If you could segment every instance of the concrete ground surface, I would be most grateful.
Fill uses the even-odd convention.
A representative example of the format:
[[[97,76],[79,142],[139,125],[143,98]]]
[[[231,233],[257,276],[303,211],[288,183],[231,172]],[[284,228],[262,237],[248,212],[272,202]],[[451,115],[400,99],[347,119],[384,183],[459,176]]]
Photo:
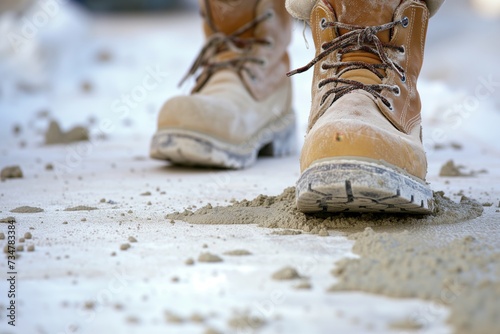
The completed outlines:
[[[183,168],[148,159],[148,147],[159,108],[166,98],[189,91],[189,84],[178,89],[177,84],[201,47],[200,19],[195,11],[148,15],[94,16],[63,3],[45,24],[36,25],[29,38],[22,34],[23,25],[4,13],[0,19],[3,37],[17,31],[17,42],[3,38],[0,45],[0,167],[19,165],[24,177],[0,181],[0,218],[15,217],[16,224],[0,223],[2,250],[8,243],[9,232],[14,228],[16,247],[23,246],[14,263],[8,263],[7,253],[0,260],[0,333],[441,333],[460,332],[448,320],[453,301],[440,302],[415,298],[397,298],[357,291],[326,292],[338,280],[330,273],[341,259],[360,257],[352,249],[355,241],[343,230],[328,230],[328,237],[311,234],[285,235],[255,225],[197,225],[165,218],[168,213],[207,205],[229,205],[233,200],[252,199],[260,194],[277,195],[299,178],[298,153],[287,158],[261,158],[254,167],[239,171]],[[429,160],[428,180],[434,190],[441,190],[455,202],[464,194],[484,205],[484,213],[475,220],[414,231],[416,237],[431,236],[445,244],[470,235],[489,244],[497,253],[500,248],[500,154],[498,128],[500,121],[500,68],[497,60],[500,46],[496,40],[500,25],[498,18],[485,18],[462,1],[449,1],[431,21],[423,73],[419,86],[423,102],[424,134]],[[79,124],[89,129],[90,141],[45,146],[43,138],[51,120],[57,120],[64,132]],[[294,77],[295,107],[299,120],[299,138],[304,136],[309,107],[311,72]],[[302,35],[303,25],[294,25],[294,39],[290,48],[294,67],[305,64],[313,57],[312,49],[307,50]],[[471,176],[439,177],[441,166],[451,159]],[[304,279],[274,280],[272,275],[286,266],[293,266]],[[198,256],[208,252],[221,258],[222,262],[201,262]],[[23,206],[42,208],[43,212],[15,213],[10,211]],[[15,301],[15,327],[10,325],[7,308]],[[23,16],[31,21],[42,9],[37,5]],[[486,1],[475,1],[485,13],[494,14]],[[15,277],[15,297],[8,297],[10,277]],[[252,254],[239,257],[226,252],[243,249]],[[419,319],[421,324],[405,325],[409,319]],[[403,232],[405,226],[392,228],[389,233]],[[153,88],[144,86],[145,79],[155,83]],[[311,288],[296,288],[307,281]],[[500,316],[497,306],[491,311]]]

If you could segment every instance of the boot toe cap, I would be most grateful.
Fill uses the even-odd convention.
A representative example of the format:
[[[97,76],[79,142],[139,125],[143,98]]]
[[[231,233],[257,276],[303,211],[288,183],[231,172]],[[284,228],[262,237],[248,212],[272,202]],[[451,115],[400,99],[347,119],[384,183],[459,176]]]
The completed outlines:
[[[386,120],[381,124],[377,118],[384,117],[378,115],[368,119],[363,112],[355,111],[351,112],[349,117],[346,113],[333,111],[321,117],[307,134],[301,156],[301,170],[303,171],[319,160],[331,158],[356,157],[375,160],[382,160],[404,170],[408,173],[421,179],[425,179],[427,164],[424,150],[420,141],[415,139],[414,136],[402,133],[396,129]]]

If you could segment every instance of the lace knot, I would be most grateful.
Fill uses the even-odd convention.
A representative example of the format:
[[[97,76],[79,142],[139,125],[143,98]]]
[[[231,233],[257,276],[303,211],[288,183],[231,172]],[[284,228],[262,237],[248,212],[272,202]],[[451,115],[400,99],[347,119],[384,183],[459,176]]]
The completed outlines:
[[[378,32],[378,31],[377,27],[371,26],[363,28],[358,36],[358,39],[357,43],[359,47],[366,43],[372,43]]]
[[[212,16],[209,10],[210,6],[206,3],[206,7],[208,12],[205,18],[213,32],[207,39],[205,44],[189,70],[179,83],[180,87],[188,78],[195,75],[202,66],[203,70],[196,80],[196,85],[193,89],[194,93],[203,87],[203,86],[214,73],[223,69],[230,69],[238,72],[245,71],[252,77],[254,76],[247,67],[243,66],[248,62],[261,64],[265,63],[260,58],[249,56],[250,50],[254,44],[270,45],[271,43],[267,40],[253,37],[243,38],[241,36],[263,22],[273,17],[274,11],[270,10],[255,18],[230,34],[226,34],[218,30],[213,21]],[[213,60],[217,55],[226,51],[230,51],[239,56],[227,60]]]
[[[391,49],[400,50],[401,47],[382,42],[377,35],[380,32],[388,30],[399,24],[403,26],[408,24],[408,18],[402,20],[391,22],[377,26],[361,26],[345,24],[340,22],[322,22],[321,26],[347,30],[347,32],[337,37],[333,40],[322,45],[322,52],[317,55],[314,59],[304,66],[291,71],[286,75],[290,76],[304,72],[336,51],[336,62],[332,64],[328,64],[324,62],[320,65],[324,69],[336,69],[335,74],[330,78],[322,80],[318,83],[318,87],[321,88],[328,84],[336,85],[324,93],[321,99],[321,104],[325,103],[329,96],[333,94],[334,98],[331,103],[334,102],[344,95],[357,90],[363,90],[371,94],[374,98],[379,99],[387,106],[390,107],[390,102],[382,95],[382,91],[387,89],[397,95],[400,91],[392,88],[394,87],[384,84],[367,84],[357,81],[344,79],[340,76],[351,70],[362,69],[370,71],[382,80],[384,78],[383,71],[392,70],[396,72],[403,82],[406,78],[403,68],[395,62],[389,58],[387,49]],[[361,61],[342,61],[343,56],[351,52],[362,51],[376,55],[379,59],[380,63],[374,64]]]

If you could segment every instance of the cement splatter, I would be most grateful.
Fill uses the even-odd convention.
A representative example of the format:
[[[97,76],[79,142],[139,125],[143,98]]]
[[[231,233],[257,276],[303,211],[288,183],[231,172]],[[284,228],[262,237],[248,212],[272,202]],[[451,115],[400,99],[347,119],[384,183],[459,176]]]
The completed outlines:
[[[198,262],[213,263],[218,262],[222,262],[223,260],[222,258],[217,255],[207,252],[203,252],[205,253],[201,253],[198,258]]]
[[[308,290],[312,289],[312,286],[310,282],[306,280],[302,280],[302,281],[295,285],[294,284],[294,289],[301,290]]]
[[[45,211],[41,208],[28,206],[20,206],[22,207],[18,207],[10,211],[10,212],[15,213],[37,213]]]
[[[69,207],[63,210],[66,211],[89,211],[96,210],[99,208],[87,206],[81,205],[80,206],[70,207]]]
[[[472,176],[472,174],[468,173],[464,173],[460,170],[463,169],[463,166],[457,166],[455,165],[453,160],[448,160],[441,168],[439,174],[439,176],[444,177],[455,177]]]
[[[459,165],[455,165],[454,161],[453,160],[449,160],[441,167],[440,171],[439,176],[444,177],[471,177],[479,175],[477,174],[482,174],[487,173],[487,170],[483,169],[478,171],[474,171],[474,170],[467,172],[462,172],[465,168],[465,166]]]
[[[252,255],[252,253],[247,250],[241,249],[237,249],[233,250],[224,252],[224,255],[233,256],[245,256]]]
[[[250,330],[256,330],[262,328],[266,324],[265,320],[261,318],[256,316],[252,316],[249,312],[235,312],[231,318],[229,318],[227,323],[229,327],[240,332],[247,332]]]
[[[272,274],[272,279],[277,280],[292,280],[301,278],[301,277],[295,268],[291,267],[285,267]]]
[[[168,323],[175,324],[180,324],[184,322],[184,319],[178,315],[170,311],[165,311],[164,314],[165,321]]]
[[[45,145],[62,144],[66,144],[81,141],[88,141],[89,139],[88,129],[81,126],[77,126],[73,128],[66,132],[62,131],[60,126],[58,122],[52,119],[45,134]]]
[[[302,231],[298,230],[282,229],[284,230],[280,230],[274,231],[270,234],[279,235],[298,235],[302,234]]]
[[[400,298],[419,298],[433,301],[438,304],[448,306],[451,311],[448,321],[455,329],[455,333],[494,333],[500,326],[500,317],[498,317],[498,301],[500,297],[500,248],[498,244],[492,245],[491,241],[485,242],[470,236],[460,237],[443,245],[439,243],[440,233],[436,233],[433,238],[428,232],[424,233],[416,231],[388,232],[377,233],[370,227],[363,232],[350,235],[355,241],[353,251],[362,257],[355,259],[345,259],[337,263],[332,272],[339,280],[329,291],[362,291]],[[418,314],[407,320],[424,326],[427,314]],[[444,233],[446,228],[441,228],[437,230]]]
[[[420,323],[411,319],[401,319],[403,320],[395,321],[389,324],[389,328],[396,331],[416,331],[422,329],[423,325]]]
[[[23,173],[20,167],[20,166],[15,165],[17,166],[8,166],[3,168],[0,172],[0,179],[3,180],[8,179],[23,178]]]

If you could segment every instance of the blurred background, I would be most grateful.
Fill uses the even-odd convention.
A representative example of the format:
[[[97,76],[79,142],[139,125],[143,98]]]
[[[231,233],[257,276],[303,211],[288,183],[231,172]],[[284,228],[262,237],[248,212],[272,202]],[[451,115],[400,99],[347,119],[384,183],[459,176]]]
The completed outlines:
[[[63,129],[78,124],[87,127],[92,138],[133,138],[135,144],[146,155],[149,138],[154,131],[157,113],[163,102],[171,96],[189,92],[190,82],[179,88],[178,83],[202,47],[203,39],[196,0],[0,0],[0,139],[9,147],[34,148],[44,144],[44,135],[50,120],[57,120]],[[424,66],[419,86],[423,102],[424,130],[428,150],[466,131],[466,125],[478,123],[470,131],[496,135],[497,117],[500,113],[500,68],[499,64],[500,0],[448,0],[430,21]],[[309,111],[311,71],[293,78],[295,90],[294,104],[299,118],[300,131],[304,132]],[[306,49],[302,22],[294,25],[293,41],[290,47],[293,68],[303,65],[313,57],[313,48]],[[155,76],[158,84],[154,90],[143,90],[142,83],[146,76]],[[480,99],[475,96],[476,88],[489,80],[489,95]],[[99,125],[102,119],[111,120],[113,127],[104,131]],[[312,44],[310,33],[307,28],[305,38]],[[26,129],[22,137],[14,129]],[[490,137],[479,139],[489,144]]]
[[[142,11],[161,10],[165,10],[172,9],[184,5],[190,1],[174,0],[126,0],[122,1],[116,0],[107,0],[103,1],[95,0],[75,0],[84,5],[88,8],[94,11]]]

